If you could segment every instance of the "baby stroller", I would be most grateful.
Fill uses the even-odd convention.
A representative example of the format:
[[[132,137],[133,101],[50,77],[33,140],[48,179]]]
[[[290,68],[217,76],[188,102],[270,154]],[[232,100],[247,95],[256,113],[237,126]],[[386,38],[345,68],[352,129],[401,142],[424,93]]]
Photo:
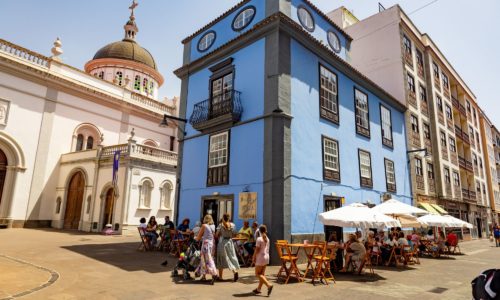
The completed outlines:
[[[189,272],[194,272],[200,263],[201,257],[199,242],[193,240],[190,243],[186,251],[181,253],[178,261],[172,273],[172,277],[175,277],[179,276],[179,270],[184,270],[182,275],[184,280],[187,280],[191,279]]]

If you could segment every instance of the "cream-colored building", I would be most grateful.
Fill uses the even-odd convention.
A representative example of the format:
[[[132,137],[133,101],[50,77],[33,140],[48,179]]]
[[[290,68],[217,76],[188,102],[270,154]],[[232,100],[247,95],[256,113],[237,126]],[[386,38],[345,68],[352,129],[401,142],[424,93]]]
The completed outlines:
[[[177,115],[177,99],[158,101],[158,89],[164,81],[152,55],[137,43],[136,36],[138,30],[133,13],[125,26],[125,38],[102,48],[86,65],[84,71],[62,63],[61,41],[55,41],[51,58],[0,39],[0,224],[9,227],[51,227],[89,231],[100,231],[109,223],[118,232],[137,225],[141,217],[155,216],[159,218],[173,214],[176,185],[177,146],[175,125],[165,128],[158,127],[164,115]],[[113,185],[113,161],[119,150],[119,165],[116,185]]]
[[[500,224],[500,133],[497,128],[492,124],[490,128],[491,138],[491,146],[494,148],[489,150],[489,159],[491,182],[491,189],[490,194],[492,213],[492,219],[493,225]],[[485,128],[485,132],[487,132],[487,127],[488,123],[486,121],[484,124]]]
[[[438,205],[450,214],[473,223],[476,227],[470,232],[463,232],[465,238],[486,236],[491,222],[489,207],[489,198],[486,187],[487,181],[484,162],[479,119],[479,110],[475,96],[429,36],[421,32],[399,6],[396,5],[344,28],[353,38],[350,55],[352,64],[408,107],[407,116],[407,135],[413,196],[417,203],[425,207],[429,204]],[[327,14],[338,24],[345,24],[344,20],[339,17],[339,11],[345,11],[344,7]]]

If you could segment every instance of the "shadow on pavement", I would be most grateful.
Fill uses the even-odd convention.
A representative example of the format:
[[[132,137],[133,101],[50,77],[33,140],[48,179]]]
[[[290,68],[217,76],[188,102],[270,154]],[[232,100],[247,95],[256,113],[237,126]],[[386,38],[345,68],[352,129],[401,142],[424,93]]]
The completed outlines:
[[[234,294],[232,296],[237,298],[244,297],[253,297],[260,296],[267,297],[267,293],[264,293],[257,295],[252,292],[248,292],[244,293]]]
[[[167,272],[172,271],[177,261],[177,259],[166,253],[162,252],[142,252],[137,250],[138,246],[138,242],[129,242],[127,243],[97,244],[74,245],[68,246],[62,246],[62,248],[110,265],[114,266],[123,270],[131,272],[136,271],[145,271],[151,273]],[[166,260],[168,260],[168,265],[165,267],[160,264]]]
[[[410,266],[401,266],[397,267],[393,266],[388,266],[382,265],[380,266],[373,266],[373,267],[375,274],[377,270],[391,271],[398,272],[404,272],[409,271],[416,270],[418,269]]]

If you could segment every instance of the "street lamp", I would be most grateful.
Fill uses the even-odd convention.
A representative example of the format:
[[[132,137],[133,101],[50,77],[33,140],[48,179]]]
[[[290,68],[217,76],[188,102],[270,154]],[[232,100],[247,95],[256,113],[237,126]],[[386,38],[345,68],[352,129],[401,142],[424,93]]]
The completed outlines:
[[[425,152],[425,153],[424,157],[429,158],[427,157],[431,157],[431,155],[427,150],[426,148],[422,148],[422,149],[411,150],[406,152],[408,154],[421,152]]]
[[[163,118],[159,125],[159,126],[164,128],[169,126],[168,121],[168,119],[174,120],[182,122],[187,123],[187,120],[185,119],[180,118],[172,116],[165,114],[164,114]]]

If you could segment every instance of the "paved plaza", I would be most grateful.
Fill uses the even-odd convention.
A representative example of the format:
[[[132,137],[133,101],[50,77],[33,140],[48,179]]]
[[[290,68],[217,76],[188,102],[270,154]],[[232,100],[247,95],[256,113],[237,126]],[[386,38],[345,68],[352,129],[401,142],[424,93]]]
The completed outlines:
[[[184,282],[173,280],[170,275],[176,259],[170,257],[169,266],[165,268],[159,265],[168,255],[160,252],[141,252],[137,250],[139,243],[138,236],[134,233],[122,236],[107,236],[49,230],[11,229],[13,230],[0,230],[0,299],[117,299],[208,299],[259,298],[251,293],[257,284],[252,269],[244,269],[240,271],[240,281],[234,284],[230,279],[233,275],[226,271],[225,276],[226,280],[213,286],[197,281]],[[271,297],[277,299],[329,299],[334,298],[369,299],[470,299],[470,281],[482,270],[493,267],[500,268],[499,249],[486,239],[461,243],[462,252],[466,255],[458,255],[448,259],[421,259],[421,265],[412,266],[405,268],[375,268],[375,276],[364,275],[360,276],[336,274],[336,284],[314,286],[308,282],[284,285],[275,283],[275,288]],[[276,274],[277,268],[271,267],[268,274]]]

